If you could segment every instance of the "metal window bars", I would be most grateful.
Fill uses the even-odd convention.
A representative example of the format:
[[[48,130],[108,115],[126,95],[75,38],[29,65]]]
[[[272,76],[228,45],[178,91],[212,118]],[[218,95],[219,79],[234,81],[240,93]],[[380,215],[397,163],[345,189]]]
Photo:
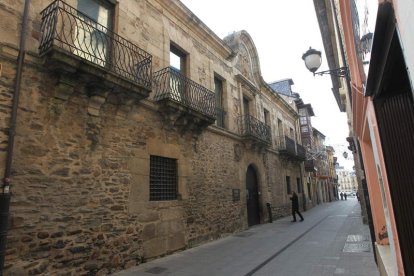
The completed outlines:
[[[177,160],[169,158],[150,155],[150,185],[149,189],[150,197],[150,201],[155,201],[176,200],[178,192],[178,185]]]

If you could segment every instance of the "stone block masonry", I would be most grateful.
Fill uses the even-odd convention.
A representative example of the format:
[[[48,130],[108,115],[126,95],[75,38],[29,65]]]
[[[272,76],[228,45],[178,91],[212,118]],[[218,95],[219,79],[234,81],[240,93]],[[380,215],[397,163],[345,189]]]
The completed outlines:
[[[7,274],[58,274],[79,275],[88,273],[103,275],[138,264],[142,261],[192,246],[243,229],[245,220],[241,214],[241,202],[232,202],[231,187],[240,187],[239,168],[234,159],[233,141],[208,132],[201,135],[193,147],[193,138],[162,129],[161,117],[156,111],[140,105],[134,106],[127,118],[122,119],[115,116],[117,107],[108,103],[102,105],[99,116],[90,116],[87,111],[88,99],[79,85],[68,100],[54,98],[54,82],[49,74],[28,67],[24,74],[16,140],[13,175],[13,194],[11,206],[11,225],[7,243],[6,268]],[[171,202],[150,202],[139,194],[148,194],[148,171],[133,167],[148,161],[152,150],[149,144],[155,144],[165,154],[174,154],[171,147],[176,149],[186,183],[182,187],[182,199]],[[33,79],[40,81],[34,85]],[[130,193],[135,188],[138,193]],[[144,160],[139,163],[132,160]]]
[[[300,164],[287,160],[281,161],[278,151],[274,146],[239,133],[238,118],[243,114],[243,100],[247,99],[258,124],[263,125],[263,107],[282,121],[285,128],[294,125],[297,114],[268,89],[260,76],[257,53],[249,35],[241,31],[233,40],[234,51],[202,24],[194,24],[194,15],[178,1],[142,1],[118,1],[117,32],[150,52],[153,57],[153,72],[169,66],[169,50],[172,43],[189,55],[187,77],[213,92],[214,77],[219,76],[223,79],[223,110],[225,127],[215,127],[213,117],[207,118],[179,102],[169,106],[163,105],[152,98],[154,93],[124,80],[112,71],[70,51],[56,51],[53,59],[47,55],[40,57],[38,51],[41,20],[40,12],[50,1],[32,1],[26,56],[21,87],[12,170],[12,190],[10,228],[8,232],[5,275],[106,275],[176,251],[182,250],[248,228],[249,219],[246,171],[252,167],[257,177],[249,183],[257,186],[257,206],[253,209],[254,223],[266,223],[268,217],[266,206],[268,202],[280,210],[276,216],[283,215],[289,202],[284,183],[287,174],[293,179],[300,176]],[[19,1],[8,1],[0,7],[0,35],[0,63],[2,67],[0,82],[0,172],[4,166],[16,66],[17,40],[16,32],[22,7]],[[176,200],[151,201],[149,192],[151,155],[176,160],[178,189]]]

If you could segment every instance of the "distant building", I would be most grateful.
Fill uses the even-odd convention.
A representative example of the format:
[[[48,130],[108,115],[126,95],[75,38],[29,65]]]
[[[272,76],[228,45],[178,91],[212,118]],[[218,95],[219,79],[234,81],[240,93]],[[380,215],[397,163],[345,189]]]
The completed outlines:
[[[343,192],[350,193],[352,192],[356,193],[358,189],[357,177],[356,176],[355,171],[346,169],[342,167],[336,168],[336,172],[338,176],[339,192]]]

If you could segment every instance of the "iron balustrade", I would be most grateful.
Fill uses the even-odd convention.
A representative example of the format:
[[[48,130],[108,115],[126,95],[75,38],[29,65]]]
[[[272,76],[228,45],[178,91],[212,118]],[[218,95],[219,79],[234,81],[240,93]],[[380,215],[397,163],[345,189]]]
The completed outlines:
[[[271,143],[271,131],[270,126],[269,126],[250,115],[243,115],[238,118],[240,135],[245,136],[250,136],[269,144]]]
[[[171,67],[168,67],[154,73],[154,82],[155,94],[154,99],[155,101],[170,100],[192,109],[205,115],[216,119],[215,101],[216,103],[215,93],[211,91],[199,84],[182,75],[179,71]]]
[[[98,23],[80,11],[60,0],[56,0],[41,12],[42,19],[41,30],[42,35],[40,41],[39,51],[41,56],[45,55],[54,48],[58,48],[93,64],[102,67],[118,76],[150,90],[152,83],[152,56],[129,41],[116,34],[104,26]]]
[[[308,172],[315,172],[316,170],[316,165],[314,160],[307,160],[304,162],[305,166],[305,171]]]
[[[306,150],[302,145],[298,144],[296,144],[297,156],[298,158],[302,160],[306,160]]]
[[[292,156],[296,156],[296,150],[295,141],[292,139],[286,136],[280,136],[278,137],[277,138],[277,146],[279,150],[279,151],[283,151],[287,153]]]

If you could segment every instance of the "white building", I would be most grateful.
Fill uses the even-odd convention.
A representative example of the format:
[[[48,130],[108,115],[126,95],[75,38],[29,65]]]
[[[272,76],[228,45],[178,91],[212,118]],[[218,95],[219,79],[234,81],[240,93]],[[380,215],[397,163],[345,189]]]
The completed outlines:
[[[336,170],[338,176],[339,192],[346,192],[344,193],[356,192],[358,187],[357,182],[355,171],[347,169],[343,167],[337,167]]]

